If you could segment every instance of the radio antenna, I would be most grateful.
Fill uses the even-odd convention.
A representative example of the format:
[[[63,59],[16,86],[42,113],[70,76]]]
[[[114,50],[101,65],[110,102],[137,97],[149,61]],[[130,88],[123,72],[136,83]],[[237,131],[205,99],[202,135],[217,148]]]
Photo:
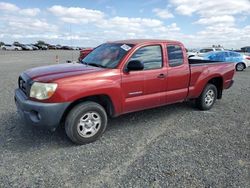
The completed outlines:
[[[70,48],[74,49],[73,48],[73,44],[72,37],[72,27],[70,22]],[[71,50],[71,60],[73,63],[73,50]]]

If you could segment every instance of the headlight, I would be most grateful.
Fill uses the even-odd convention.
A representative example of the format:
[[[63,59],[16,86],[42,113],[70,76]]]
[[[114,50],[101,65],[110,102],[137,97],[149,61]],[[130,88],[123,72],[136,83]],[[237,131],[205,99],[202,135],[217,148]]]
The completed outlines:
[[[34,82],[31,87],[30,93],[30,97],[37,98],[35,99],[42,100],[47,99],[51,97],[54,93],[57,87],[57,84],[55,83],[44,83]]]

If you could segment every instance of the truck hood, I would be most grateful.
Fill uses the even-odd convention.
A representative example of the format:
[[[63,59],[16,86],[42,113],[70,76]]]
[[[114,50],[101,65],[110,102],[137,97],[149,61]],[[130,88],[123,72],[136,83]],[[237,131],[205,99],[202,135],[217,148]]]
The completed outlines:
[[[39,67],[30,69],[24,72],[27,75],[33,80],[38,81],[45,82],[49,82],[62,78],[75,76],[85,74],[96,72],[104,71],[106,69],[91,66],[83,65],[85,64],[71,63],[66,63],[68,64],[64,64],[45,66]]]

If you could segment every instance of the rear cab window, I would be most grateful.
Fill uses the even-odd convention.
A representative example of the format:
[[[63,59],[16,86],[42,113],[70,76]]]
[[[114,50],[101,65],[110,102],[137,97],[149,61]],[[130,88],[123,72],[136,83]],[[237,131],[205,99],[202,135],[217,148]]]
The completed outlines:
[[[174,67],[182,65],[184,62],[183,51],[181,47],[182,46],[176,45],[168,45],[167,48],[168,63],[170,67]]]

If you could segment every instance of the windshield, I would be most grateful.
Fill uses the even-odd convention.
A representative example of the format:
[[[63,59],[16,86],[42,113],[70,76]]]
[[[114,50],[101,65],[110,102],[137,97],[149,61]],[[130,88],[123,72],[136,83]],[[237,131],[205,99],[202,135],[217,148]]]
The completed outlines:
[[[106,43],[101,45],[96,48],[84,58],[81,62],[88,65],[106,68],[115,68],[123,57],[124,57],[133,46],[134,45],[128,44],[124,44],[110,43]]]

